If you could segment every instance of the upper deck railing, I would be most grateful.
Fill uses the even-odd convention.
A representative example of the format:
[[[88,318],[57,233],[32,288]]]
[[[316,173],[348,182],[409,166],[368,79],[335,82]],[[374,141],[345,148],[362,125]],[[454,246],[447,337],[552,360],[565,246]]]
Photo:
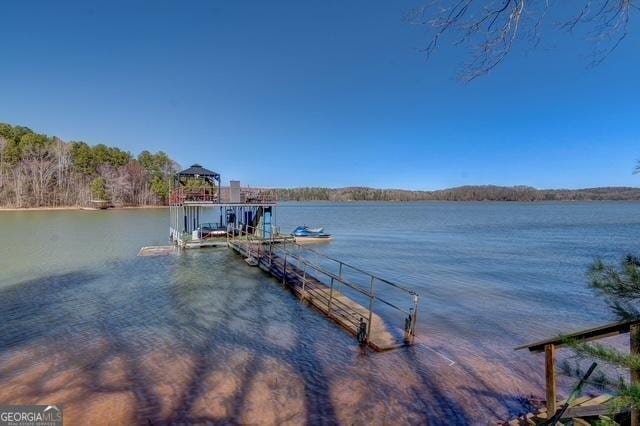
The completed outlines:
[[[205,203],[208,204],[231,203],[231,194],[229,188],[222,188],[219,196],[217,190],[211,188],[189,189],[182,187],[172,189],[169,199],[170,205],[178,205],[194,203],[199,204]],[[277,193],[273,190],[246,188],[240,188],[240,204],[271,204],[277,202]]]

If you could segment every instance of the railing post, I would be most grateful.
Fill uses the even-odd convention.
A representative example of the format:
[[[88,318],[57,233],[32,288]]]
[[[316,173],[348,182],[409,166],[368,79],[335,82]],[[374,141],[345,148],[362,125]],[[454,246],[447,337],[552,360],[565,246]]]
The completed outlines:
[[[334,279],[332,276],[331,278],[330,295],[328,305],[328,313],[326,314],[330,315],[331,311],[332,300],[333,296],[334,283]]]
[[[630,327],[630,354],[637,356],[640,354],[640,324],[631,324]],[[631,426],[640,426],[640,412],[637,408],[630,410]],[[633,387],[633,385],[640,385],[640,371],[630,370],[630,383]]]
[[[410,309],[410,314],[409,323],[406,331],[405,340],[406,344],[413,344],[414,339],[415,335],[415,329],[417,318],[416,320],[417,314],[418,298],[418,294],[413,294],[413,305]]]
[[[545,347],[545,369],[546,391],[546,396],[547,412],[549,417],[553,416],[557,410],[556,382],[555,369],[555,344],[547,344]]]
[[[302,299],[306,299],[305,289],[306,285],[306,268],[307,266],[305,261],[303,264],[303,269],[302,288],[301,297]]]
[[[417,315],[418,309],[419,297],[416,293],[414,296],[414,309],[413,313],[414,313],[413,317],[412,332],[412,341],[414,336],[415,338],[415,334],[417,319]]]
[[[370,288],[369,297],[369,311],[367,329],[367,345],[370,341],[371,332],[372,326],[372,309],[374,296],[373,294],[373,290],[375,277],[371,276]]]
[[[283,270],[283,275],[282,282],[283,286],[286,285],[286,277],[287,259],[287,252],[285,251],[284,261]]]

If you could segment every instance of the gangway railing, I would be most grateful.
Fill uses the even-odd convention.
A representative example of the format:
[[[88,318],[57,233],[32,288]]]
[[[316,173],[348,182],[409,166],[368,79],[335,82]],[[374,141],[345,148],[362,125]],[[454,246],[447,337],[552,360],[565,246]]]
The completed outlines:
[[[382,322],[391,317],[401,316],[404,322],[395,328],[404,332],[403,339],[405,344],[414,342],[419,295],[414,291],[404,286],[355,266],[296,243],[294,237],[281,235],[275,227],[262,238],[265,233],[260,229],[245,225],[240,228],[230,227],[227,234],[227,240],[230,245],[241,245],[248,258],[255,259],[256,263],[272,271],[276,268],[281,272],[283,284],[287,284],[287,280],[295,279],[300,291],[300,297],[311,296],[326,303],[326,312],[328,316],[336,315],[353,326],[363,343],[370,343],[372,336],[376,331],[373,326],[388,329]],[[392,315],[378,315],[376,311],[382,311],[381,307],[391,311]],[[361,311],[353,306],[363,307],[366,313],[366,321]]]

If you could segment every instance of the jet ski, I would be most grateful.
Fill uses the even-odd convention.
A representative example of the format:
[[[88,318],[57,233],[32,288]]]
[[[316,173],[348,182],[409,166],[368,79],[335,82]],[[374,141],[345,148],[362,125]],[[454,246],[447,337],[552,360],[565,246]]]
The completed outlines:
[[[305,225],[303,226],[299,226],[292,231],[291,235],[295,237],[296,241],[319,240],[327,240],[331,238],[331,235],[324,233],[324,227],[312,228]]]

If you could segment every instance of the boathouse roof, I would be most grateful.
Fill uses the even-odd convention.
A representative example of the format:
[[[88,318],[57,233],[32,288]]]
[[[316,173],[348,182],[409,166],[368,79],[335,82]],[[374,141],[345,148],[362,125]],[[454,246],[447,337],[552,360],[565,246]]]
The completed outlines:
[[[211,177],[217,180],[220,180],[220,175],[213,171],[207,169],[203,167],[199,164],[193,164],[188,168],[182,171],[178,172],[178,177]]]

